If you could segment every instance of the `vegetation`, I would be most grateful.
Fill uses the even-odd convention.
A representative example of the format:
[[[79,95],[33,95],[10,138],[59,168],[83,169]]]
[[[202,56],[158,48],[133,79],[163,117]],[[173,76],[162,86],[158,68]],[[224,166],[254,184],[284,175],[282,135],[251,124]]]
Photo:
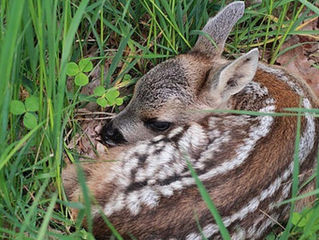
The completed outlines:
[[[81,227],[81,221],[74,222],[69,216],[68,207],[72,204],[66,201],[61,180],[61,170],[64,166],[65,138],[69,129],[77,129],[75,110],[90,101],[97,102],[101,107],[114,106],[106,110],[115,109],[129,98],[119,98],[118,89],[133,83],[153,66],[167,58],[187,51],[193,46],[206,21],[225,5],[225,1],[194,0],[95,0],[64,0],[1,0],[0,11],[0,177],[0,239],[93,239],[92,235]],[[226,57],[235,57],[241,52],[246,52],[253,47],[259,47],[263,52],[262,57],[274,64],[277,57],[283,53],[282,46],[286,39],[296,34],[319,35],[318,31],[301,29],[302,23],[312,18],[309,14],[311,10],[319,16],[319,11],[313,1],[301,0],[296,1],[290,0],[281,1],[265,0],[260,3],[253,3],[247,7],[245,14],[233,30],[226,47]],[[317,239],[319,235],[318,205],[299,213],[292,214],[284,233],[268,235],[269,239],[295,237],[306,239]],[[100,87],[95,90],[93,95],[85,95],[81,93],[82,86],[86,85],[92,68],[99,69]],[[298,182],[295,180],[294,189],[295,198],[297,193]],[[68,151],[68,156],[75,160],[77,156]],[[72,206],[84,210],[83,206],[73,204]],[[73,85],[68,89],[67,82]],[[297,179],[297,171],[293,179]]]

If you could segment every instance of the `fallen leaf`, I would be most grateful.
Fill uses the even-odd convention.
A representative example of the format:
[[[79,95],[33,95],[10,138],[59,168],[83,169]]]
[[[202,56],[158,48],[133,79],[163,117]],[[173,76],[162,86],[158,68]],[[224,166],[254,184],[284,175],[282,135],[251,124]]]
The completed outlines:
[[[309,85],[317,96],[319,96],[319,69],[314,66],[319,64],[319,43],[313,39],[309,37],[303,36],[292,36],[289,40],[284,43],[281,50],[283,50],[294,45],[302,43],[307,43],[298,46],[288,51],[282,55],[277,59],[277,63],[286,68],[291,74],[299,76],[305,80]]]

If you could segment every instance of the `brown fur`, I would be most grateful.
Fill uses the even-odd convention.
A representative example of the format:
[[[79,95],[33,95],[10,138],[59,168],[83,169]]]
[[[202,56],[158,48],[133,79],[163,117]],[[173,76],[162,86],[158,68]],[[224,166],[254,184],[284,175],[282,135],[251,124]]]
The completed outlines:
[[[201,110],[208,109],[230,109],[261,112],[265,109],[275,107],[275,112],[285,112],[286,108],[299,108],[301,98],[308,100],[314,109],[319,107],[318,102],[304,82],[282,70],[261,65],[257,68],[258,54],[257,50],[253,50],[234,61],[229,62],[220,57],[220,51],[209,47],[207,40],[200,37],[194,48],[190,53],[178,56],[155,67],[138,82],[132,99],[128,107],[112,121],[113,126],[129,144],[114,148],[96,163],[90,164],[82,164],[89,189],[96,200],[95,209],[101,208],[118,232],[126,239],[131,235],[139,239],[184,239],[188,237],[195,240],[198,235],[196,218],[211,239],[220,238],[219,233],[213,230],[214,220],[201,197],[195,184],[182,183],[190,174],[184,161],[185,152],[194,165],[201,163],[204,167],[196,166],[195,170],[202,180],[228,229],[234,239],[247,238],[252,239],[261,238],[271,226],[263,212],[267,213],[277,221],[285,220],[289,209],[287,205],[277,207],[273,205],[290,196],[291,173],[289,171],[294,154],[297,120],[297,116],[280,116],[266,119],[259,116],[239,116],[228,113],[216,113]],[[219,46],[223,47],[228,33],[243,12],[243,3],[235,2],[227,7],[204,27],[204,31],[211,35]],[[308,115],[301,118],[301,135],[305,137],[305,144],[310,144],[313,135],[313,145],[300,167],[300,181],[304,181],[311,173],[318,147],[319,120]],[[78,184],[74,166],[70,166],[63,173],[65,190],[69,199],[73,201],[81,200],[81,190]],[[99,239],[107,239],[111,234],[101,217],[94,212],[94,235]],[[173,123],[169,129],[160,133],[151,131],[145,124],[145,120],[150,118]],[[227,169],[233,159],[239,160],[242,153],[245,160],[237,166]],[[140,206],[116,206],[122,200],[111,202],[116,198],[123,195],[123,202]],[[181,184],[181,188],[176,187],[170,196],[162,187],[171,188],[171,184]],[[314,199],[310,198],[298,202],[298,209]],[[223,170],[204,179],[205,174],[217,169]],[[144,190],[153,190],[141,196],[137,195]],[[238,152],[241,147],[248,147],[248,151]],[[154,174],[143,178],[148,172],[154,170]],[[138,199],[128,201],[130,194]],[[229,25],[224,29],[222,24],[224,20]],[[241,218],[235,215],[244,212],[245,216]],[[158,197],[154,207],[152,197]],[[310,185],[302,191],[309,191]],[[283,178],[285,171],[289,177]],[[167,145],[173,149],[170,153]],[[276,179],[281,184],[276,186]],[[191,132],[192,128],[199,132]],[[74,218],[78,213],[74,210]],[[314,129],[310,128],[313,121]]]

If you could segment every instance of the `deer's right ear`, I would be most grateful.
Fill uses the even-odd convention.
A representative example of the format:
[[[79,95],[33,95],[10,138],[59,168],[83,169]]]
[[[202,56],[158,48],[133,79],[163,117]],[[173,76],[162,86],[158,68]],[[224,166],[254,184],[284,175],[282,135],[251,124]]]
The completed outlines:
[[[208,23],[204,27],[202,31],[210,36],[216,44],[216,46],[213,45],[209,39],[204,36],[200,35],[195,45],[191,51],[198,51],[210,56],[220,56],[224,48],[225,42],[231,30],[238,20],[242,17],[244,12],[245,6],[243,1],[237,1],[228,5],[222,10],[214,17],[209,19]]]
[[[257,47],[234,61],[217,73],[213,73],[209,75],[208,80],[210,83],[210,95],[215,97],[216,99],[220,99],[221,102],[225,102],[233,95],[239,92],[250,82],[251,82],[255,75],[257,69],[259,53]]]

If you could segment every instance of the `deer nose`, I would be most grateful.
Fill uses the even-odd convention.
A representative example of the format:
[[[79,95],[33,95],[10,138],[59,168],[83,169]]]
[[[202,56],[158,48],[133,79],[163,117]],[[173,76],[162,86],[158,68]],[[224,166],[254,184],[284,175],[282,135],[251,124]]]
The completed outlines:
[[[112,123],[105,125],[104,133],[105,137],[108,137],[109,138],[113,136],[115,131],[113,128]]]
[[[104,126],[101,131],[101,137],[103,142],[108,145],[113,146],[127,142],[121,133],[118,129],[114,127],[112,121],[104,125]]]

